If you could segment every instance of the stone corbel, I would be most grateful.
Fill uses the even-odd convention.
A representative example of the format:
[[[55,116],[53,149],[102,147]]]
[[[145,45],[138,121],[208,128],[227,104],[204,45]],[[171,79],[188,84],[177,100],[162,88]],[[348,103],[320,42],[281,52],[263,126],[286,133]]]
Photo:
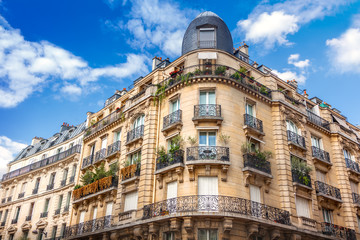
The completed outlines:
[[[225,182],[227,181],[227,174],[229,167],[229,165],[222,165],[222,169],[221,174],[222,172],[221,176],[221,180]]]
[[[102,238],[102,240],[109,240],[109,238],[108,233],[103,233]]]
[[[156,177],[157,182],[158,180],[159,189],[162,189],[163,187],[163,179],[161,174],[157,174]]]
[[[248,171],[246,172],[244,172],[245,182],[245,187],[249,187],[250,181],[250,177],[253,175]]]
[[[183,183],[183,167],[177,167],[175,170],[176,173],[178,177],[178,181],[179,183]]]
[[[137,226],[135,226],[133,230],[133,233],[136,239],[142,239],[143,233],[142,227],[139,225]]]
[[[270,240],[276,240],[280,239],[281,233],[280,235],[280,231],[278,229],[274,229],[274,231],[273,229],[270,236]]]
[[[194,165],[188,165],[189,176],[189,180],[192,181],[196,180],[195,179],[194,172]]]
[[[211,174],[211,166],[209,165],[205,165],[205,175],[207,175],[207,176]]]
[[[225,217],[223,221],[223,229],[224,233],[229,234],[233,227],[233,218]]]
[[[100,207],[104,207],[103,206],[104,199],[102,195],[99,195],[97,198],[97,203],[98,203]]]
[[[88,212],[89,206],[88,201],[86,200],[84,200],[82,205],[83,205],[84,208],[86,212]]]
[[[259,231],[259,227],[258,224],[249,224],[247,229],[248,231],[248,236],[249,240],[252,236],[256,235],[255,236],[257,235]]]
[[[119,238],[119,233],[117,232],[111,232],[110,237],[111,240],[118,240]]]
[[[156,223],[149,223],[148,225],[149,233],[152,237],[154,239],[158,239],[159,234],[159,230],[160,228],[158,224]]]
[[[116,190],[111,190],[110,195],[114,203],[116,202],[116,198],[117,192]]]
[[[193,222],[192,217],[183,217],[183,221],[184,221],[183,225],[185,230],[187,234],[187,238],[188,240],[192,240],[194,239],[193,226]]]
[[[271,181],[272,179],[271,178],[267,178],[264,180],[265,184],[264,189],[266,193],[269,193]]]

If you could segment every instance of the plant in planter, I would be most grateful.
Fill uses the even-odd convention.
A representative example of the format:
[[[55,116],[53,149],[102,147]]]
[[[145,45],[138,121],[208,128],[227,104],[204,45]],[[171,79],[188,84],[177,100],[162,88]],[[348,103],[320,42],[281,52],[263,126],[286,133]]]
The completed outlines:
[[[167,161],[168,159],[165,148],[164,146],[160,146],[157,151],[157,162],[159,163],[163,163]]]
[[[249,71],[244,67],[240,67],[239,72],[243,74],[245,74]]]
[[[215,74],[218,75],[224,76],[225,75],[226,67],[227,66],[218,66],[215,71]]]
[[[74,190],[78,189],[82,187],[82,186],[78,184],[74,186]]]
[[[91,130],[89,129],[87,129],[86,134],[85,132],[86,136],[87,136],[91,134]]]
[[[193,146],[197,145],[197,137],[196,136],[194,137],[188,136],[187,140],[189,144],[193,147]]]
[[[222,145],[227,146],[230,142],[230,136],[222,133],[219,135],[219,139],[222,144]]]
[[[268,91],[265,86],[262,85],[260,89],[260,93],[264,94],[268,94]]]
[[[83,185],[87,185],[90,184],[94,182],[94,177],[95,177],[93,172],[89,170],[87,170],[85,174],[81,176],[81,181]]]
[[[181,82],[186,84],[186,86],[189,82],[189,79],[195,75],[191,72],[190,72],[186,74],[181,76]]]
[[[206,75],[211,75],[212,74],[212,70],[210,69],[206,69],[202,72]]]
[[[310,182],[309,174],[312,170],[312,168],[306,164],[306,162],[297,157],[293,156],[291,156],[291,163],[292,171],[294,171],[297,175],[299,179],[304,185],[308,185]]]
[[[175,70],[171,72],[170,71],[170,76],[173,78],[175,78],[179,71]]]
[[[202,71],[199,69],[195,69],[194,74],[197,76],[202,74]]]
[[[211,62],[205,62],[204,65],[209,66],[213,65],[212,64]]]

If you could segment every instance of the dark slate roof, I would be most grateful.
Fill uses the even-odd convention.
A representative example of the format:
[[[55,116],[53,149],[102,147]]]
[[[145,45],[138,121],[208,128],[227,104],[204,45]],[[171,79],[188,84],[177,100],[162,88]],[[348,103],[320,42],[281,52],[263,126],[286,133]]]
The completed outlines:
[[[33,146],[31,145],[28,146],[22,150],[20,152],[11,163],[23,158],[28,157],[48,148],[55,146],[75,137],[80,134],[85,130],[86,126],[86,120],[85,122],[58,133],[56,133],[51,137],[47,139],[43,139],[38,143]]]
[[[216,49],[220,49],[225,51],[231,54],[233,53],[233,42],[231,34],[227,26],[223,20],[219,16],[212,12],[207,11],[198,15],[190,24],[185,32],[182,44],[182,55],[194,50],[198,49],[198,28],[202,26],[207,27],[214,26],[216,29]]]

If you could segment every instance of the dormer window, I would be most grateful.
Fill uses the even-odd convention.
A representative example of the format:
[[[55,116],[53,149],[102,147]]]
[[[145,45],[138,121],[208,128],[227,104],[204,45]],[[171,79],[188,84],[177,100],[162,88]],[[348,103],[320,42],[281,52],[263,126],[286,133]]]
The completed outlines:
[[[199,31],[198,47],[201,48],[216,48],[216,41],[215,32],[215,28],[200,28]]]

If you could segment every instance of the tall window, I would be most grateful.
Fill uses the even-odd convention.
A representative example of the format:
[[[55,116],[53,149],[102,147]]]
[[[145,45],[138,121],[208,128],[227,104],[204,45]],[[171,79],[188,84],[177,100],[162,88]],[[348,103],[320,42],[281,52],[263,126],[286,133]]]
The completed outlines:
[[[63,223],[61,227],[60,237],[63,238],[64,238],[65,234],[66,227],[66,223]]]
[[[37,190],[35,189],[39,189],[40,182],[41,178],[37,178],[36,180],[34,189]]]
[[[325,183],[327,183],[326,174],[327,173],[317,170],[316,171],[316,176],[318,181]]]
[[[320,149],[323,149],[322,142],[323,141],[319,138],[314,136],[311,136],[311,140],[312,146],[316,147]]]
[[[21,206],[17,206],[15,211],[14,220],[16,220],[17,221],[19,217]]]
[[[126,194],[125,197],[124,208],[124,212],[132,210],[136,210],[137,209],[138,197],[138,193],[136,190],[135,192],[131,192]]]
[[[52,239],[55,239],[57,231],[57,226],[55,226],[57,225],[53,226],[52,233],[51,235]]]
[[[49,184],[49,185],[53,185],[55,181],[55,179],[56,173],[54,172],[50,175]]]
[[[198,179],[198,195],[218,195],[218,178],[216,177],[211,177],[199,176]]]
[[[352,193],[354,193],[359,194],[358,187],[358,183],[354,182],[355,181],[350,180],[350,185]]]
[[[286,122],[287,126],[287,130],[295,133],[299,135],[301,135],[301,133],[297,127],[292,121],[288,120]]]
[[[4,223],[6,222],[9,210],[7,209],[5,212],[3,220],[3,224]]]
[[[216,91],[213,90],[209,91],[200,91],[200,105],[205,104],[214,104],[216,103],[215,92]]]
[[[297,215],[300,216],[308,218],[310,218],[309,200],[301,197],[296,196],[296,205]]]
[[[106,212],[105,216],[109,216],[112,215],[113,203],[114,202],[107,202],[106,205]]]
[[[56,209],[61,209],[63,199],[63,195],[60,195],[59,197],[58,204],[58,208]]]
[[[130,165],[133,164],[139,163],[141,160],[141,151],[138,151],[138,152],[131,154],[130,154],[128,158]]]
[[[199,229],[198,232],[198,240],[216,240],[218,239],[217,234],[217,229]]]
[[[27,183],[25,182],[22,184],[21,191],[20,193],[25,193],[26,189],[26,187]]]
[[[333,211],[329,209],[323,208],[322,210],[324,222],[329,223],[333,223]]]
[[[174,234],[175,236],[174,232],[167,232],[163,234],[163,239],[166,240],[175,240],[175,238]]]
[[[77,166],[75,163],[72,168],[72,173],[71,177],[75,177],[76,173],[76,170]]]
[[[199,31],[199,42],[198,44],[199,48],[214,48],[216,47],[215,30],[214,28],[200,28]]]
[[[68,169],[65,169],[63,173],[63,179],[61,180],[66,181],[67,179],[68,173]]]
[[[199,145],[202,146],[216,146],[216,132],[200,132],[199,135]]]
[[[120,131],[114,132],[114,142],[120,141],[121,139],[121,129]]]
[[[139,116],[134,122],[133,125],[133,129],[134,129],[142,125],[144,125],[144,115]]]
[[[350,153],[351,152],[346,149],[343,149],[344,156],[345,158],[350,160],[354,160],[354,158],[352,154]]]
[[[172,113],[180,109],[180,102],[179,98],[176,99],[170,102],[170,113]]]
[[[28,216],[32,216],[33,215],[33,211],[35,202],[31,202],[33,203],[30,203],[30,206]]]
[[[101,150],[104,149],[106,149],[107,145],[107,137],[105,137],[102,139],[101,146]]]
[[[250,190],[250,197],[251,201],[260,203],[261,201],[261,194],[260,187],[253,185],[250,184],[249,186]]]
[[[167,184],[167,199],[176,198],[177,196],[177,181],[173,181],[175,182],[171,182]]]
[[[247,114],[251,116],[256,117],[255,112],[255,106],[249,103],[246,103],[246,110],[245,108],[246,114]]]
[[[72,191],[68,192],[66,201],[66,205],[64,206],[69,207],[71,198],[71,192]]]
[[[92,146],[91,144],[90,151],[90,156],[93,156],[95,153],[95,142]]]
[[[46,213],[44,212],[48,212],[49,202],[50,202],[50,198],[48,198],[45,200],[44,211],[42,212]]]

